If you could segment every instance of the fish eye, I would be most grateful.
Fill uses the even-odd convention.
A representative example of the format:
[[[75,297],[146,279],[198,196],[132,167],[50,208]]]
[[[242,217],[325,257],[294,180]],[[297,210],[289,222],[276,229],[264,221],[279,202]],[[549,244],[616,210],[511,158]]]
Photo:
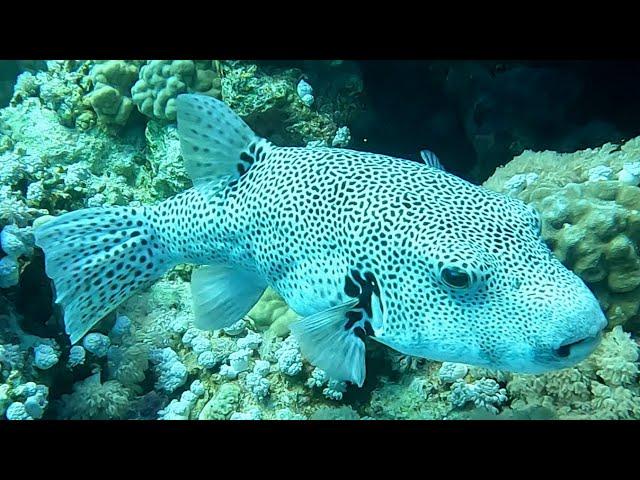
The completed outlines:
[[[441,278],[444,283],[451,288],[456,289],[464,289],[469,288],[471,282],[471,278],[469,274],[462,269],[458,267],[454,266],[450,266],[442,269],[441,274]]]

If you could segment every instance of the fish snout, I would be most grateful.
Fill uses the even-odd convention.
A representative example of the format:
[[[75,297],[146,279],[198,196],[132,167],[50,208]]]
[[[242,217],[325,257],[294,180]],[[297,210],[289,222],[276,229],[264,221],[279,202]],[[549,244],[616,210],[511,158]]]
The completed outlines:
[[[589,302],[590,306],[569,319],[570,331],[560,336],[560,340],[551,345],[551,357],[553,361],[562,365],[569,366],[576,364],[588,357],[598,346],[602,337],[602,333],[607,324],[607,320],[598,303],[594,297],[593,301]]]

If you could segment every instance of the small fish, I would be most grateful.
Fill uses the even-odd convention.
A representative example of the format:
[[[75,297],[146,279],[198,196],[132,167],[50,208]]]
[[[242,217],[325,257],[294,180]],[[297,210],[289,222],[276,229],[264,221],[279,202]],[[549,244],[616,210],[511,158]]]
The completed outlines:
[[[597,345],[606,320],[594,296],[582,281],[553,256],[540,237],[540,221],[536,212],[521,201],[476,186],[445,172],[408,160],[346,149],[279,147],[258,136],[224,103],[208,96],[184,94],[176,98],[178,130],[185,167],[195,187],[153,206],[92,208],[69,212],[35,229],[36,243],[45,251],[46,273],[53,279],[71,342],[76,343],[102,318],[134,293],[182,262],[196,264],[191,281],[196,327],[215,330],[227,327],[246,315],[269,285],[303,318],[290,326],[306,358],[334,378],[362,386],[365,380],[365,337],[369,337],[405,354],[440,361],[458,362],[505,370],[534,373],[571,366],[585,358]],[[431,152],[422,155],[429,166],[440,164]]]
[[[424,149],[420,151],[420,155],[425,165],[444,171],[445,170],[439,159],[434,152],[430,150]]]

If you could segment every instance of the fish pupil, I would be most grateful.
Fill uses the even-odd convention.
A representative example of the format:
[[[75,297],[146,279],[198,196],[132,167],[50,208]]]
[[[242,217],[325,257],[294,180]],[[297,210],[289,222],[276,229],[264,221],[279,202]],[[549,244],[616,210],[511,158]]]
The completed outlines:
[[[469,287],[470,283],[470,276],[463,270],[459,268],[455,267],[447,267],[442,270],[441,276],[444,283],[450,287],[458,289],[465,288]]]

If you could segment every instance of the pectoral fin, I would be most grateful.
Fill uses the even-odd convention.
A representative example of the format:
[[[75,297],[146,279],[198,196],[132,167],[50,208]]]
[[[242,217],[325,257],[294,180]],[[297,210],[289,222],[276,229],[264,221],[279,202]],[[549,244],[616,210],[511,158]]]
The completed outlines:
[[[302,354],[314,365],[322,369],[333,379],[353,382],[361,387],[364,383],[366,371],[365,366],[365,347],[363,339],[364,330],[353,317],[354,315],[362,317],[362,312],[354,311],[354,307],[358,304],[358,299],[352,299],[345,303],[302,319],[290,325],[290,329],[300,346]]]

